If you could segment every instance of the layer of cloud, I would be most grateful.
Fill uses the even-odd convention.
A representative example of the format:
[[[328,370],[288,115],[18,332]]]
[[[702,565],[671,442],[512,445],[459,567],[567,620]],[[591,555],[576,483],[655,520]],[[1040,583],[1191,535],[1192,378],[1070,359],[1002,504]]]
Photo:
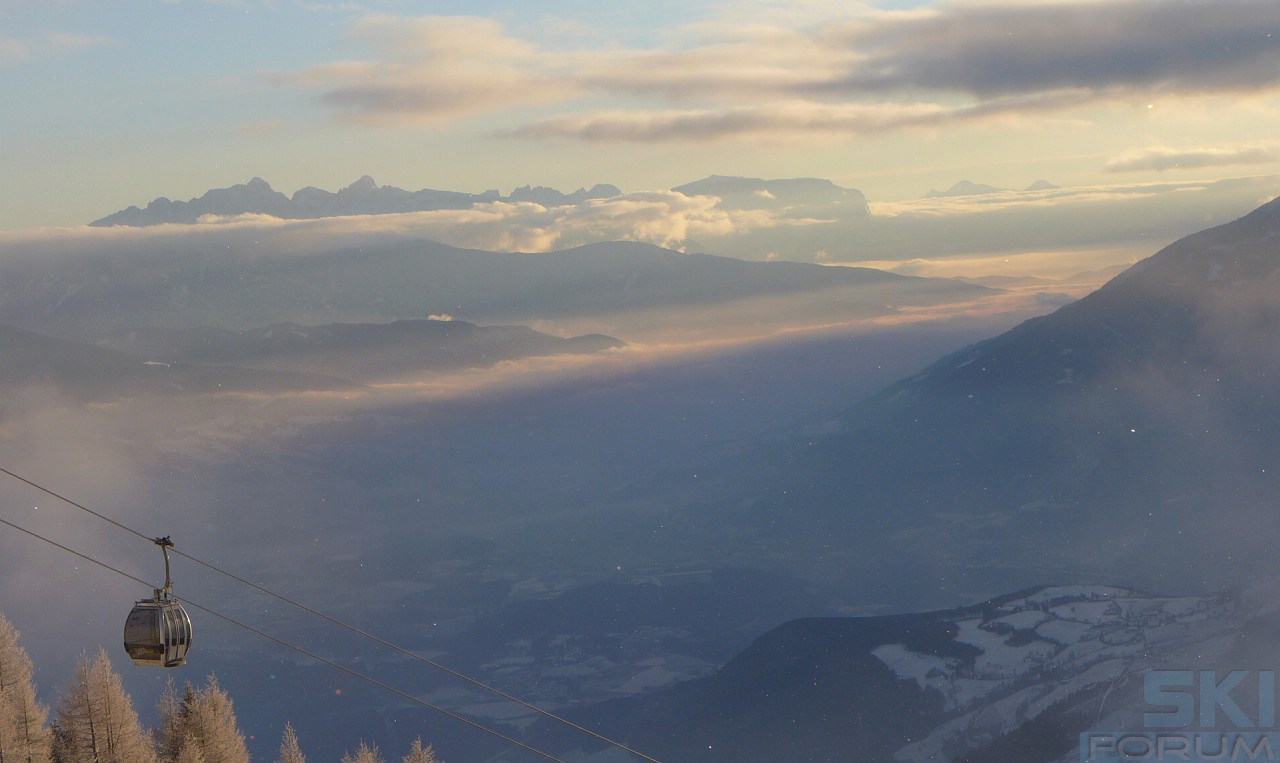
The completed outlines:
[[[207,216],[196,225],[0,231],[0,258],[41,257],[42,241],[83,242],[87,253],[103,242],[157,241],[170,236],[173,247],[199,246],[219,229],[252,239],[263,230],[271,230],[276,252],[304,256],[318,244],[360,246],[372,239],[428,238],[458,247],[494,251],[539,252],[604,241],[627,240],[754,260],[777,259],[828,262],[878,261],[901,262],[912,258],[949,259],[971,255],[990,256],[1012,252],[1073,250],[1136,243],[1148,253],[1176,237],[1238,217],[1280,193],[1280,178],[1273,175],[1230,179],[1119,183],[869,203],[869,220],[856,205],[846,217],[839,207],[772,206],[762,209],[723,208],[715,196],[688,196],[671,190],[631,193],[581,204],[548,207],[532,202],[490,202],[463,209],[283,221],[268,215]],[[1062,269],[1089,269],[1065,263]]]
[[[299,241],[287,251],[305,252],[308,246],[322,240],[328,243],[370,235],[425,237],[458,247],[506,252],[540,252],[602,241],[627,240],[680,249],[688,240],[748,233],[763,228],[804,226],[814,222],[803,218],[786,217],[769,210],[728,210],[718,207],[719,199],[712,196],[689,196],[673,191],[647,191],[591,200],[579,205],[544,206],[534,202],[489,202],[462,209],[369,215],[357,215],[301,220],[284,220],[265,214],[205,215],[197,225],[166,225],[143,228],[119,227],[0,231],[0,256],[46,240],[123,241],[160,236],[180,236],[229,227],[245,228],[266,227],[283,230],[285,236]]]
[[[1164,0],[1117,0],[1113,2],[1012,3],[944,6],[933,10],[890,14],[827,29],[834,43],[859,52],[862,58],[846,78],[823,85],[823,90],[859,93],[908,87],[966,93],[985,98],[1083,87],[1101,95],[1127,90],[1201,93],[1275,88],[1280,82],[1280,5],[1252,0],[1218,0],[1214,2],[1175,2]]]
[[[857,103],[835,104],[807,101],[792,101],[718,110],[653,111],[609,112],[551,117],[498,133],[501,137],[571,138],[597,142],[711,141],[729,139],[741,139],[786,142],[882,133],[910,127],[935,127],[1002,116],[1011,117],[1052,110],[1080,100],[1078,92],[1049,94],[1043,97],[1009,98],[965,106],[949,106],[938,103]]]
[[[1252,143],[1247,145],[1176,148],[1164,146],[1153,146],[1125,153],[1109,160],[1103,167],[1104,171],[1112,173],[1153,170],[1158,171],[1237,165],[1252,165],[1273,163],[1280,160],[1280,143]]]
[[[757,228],[744,234],[698,239],[706,251],[751,259],[775,258],[827,262],[931,260],[1002,256],[1031,252],[1116,248],[1136,244],[1148,254],[1177,237],[1229,221],[1274,198],[1280,190],[1280,178],[1274,175],[1216,180],[1114,183],[1024,191],[1012,190],[952,197],[935,197],[869,203],[870,220],[836,219],[793,228]],[[1094,267],[1071,265],[1072,257],[1064,255],[1062,264],[1053,268],[1055,276]],[[967,269],[966,275],[983,275],[983,270]],[[1036,275],[1035,271],[1023,269],[1019,274]]]
[[[1047,290],[1053,292],[1068,290],[1077,297],[1097,287],[1114,275],[1118,267],[1126,267],[1152,254],[1150,242],[1133,242],[1129,244],[1057,250],[1008,253],[994,255],[982,253],[935,259],[919,258],[908,260],[867,260],[836,263],[842,265],[868,267],[910,276],[941,278],[990,278],[984,285],[1023,291]]]
[[[339,61],[269,77],[276,83],[318,90],[318,99],[345,119],[382,124],[431,123],[514,106],[560,99],[572,93],[575,88],[567,78],[556,75],[551,55],[522,40],[508,35],[497,21],[474,17],[433,16],[408,19],[374,15],[363,20],[351,31],[354,38],[372,44],[384,57],[380,60]]]
[[[508,252],[540,252],[601,241],[620,240],[638,241],[678,249],[688,240],[741,233],[762,227],[802,224],[795,221],[781,221],[765,210],[721,210],[715,197],[687,196],[670,190],[627,194],[577,205],[547,207],[531,202],[496,202],[480,204],[468,209],[323,219],[313,221],[280,223],[269,217],[269,223],[309,229],[331,229],[336,236],[356,230],[394,231],[402,235],[422,236],[459,247]],[[229,218],[232,223],[246,218]]]
[[[506,128],[501,135],[521,137],[567,137],[597,141],[665,141],[732,137],[777,139],[803,135],[856,135],[914,126],[1038,114],[1091,102],[1161,95],[1199,96],[1224,93],[1270,92],[1280,87],[1280,5],[1243,0],[1191,3],[1169,0],[1055,1],[951,4],[889,13],[845,6],[842,16],[761,17],[753,20],[706,22],[675,30],[667,47],[559,50],[509,33],[498,21],[470,17],[366,18],[351,35],[373,49],[369,60],[342,61],[273,76],[277,82],[312,89],[319,100],[343,118],[382,124],[434,122],[536,104],[562,104],[585,97],[614,99],[611,111],[585,110]],[[638,107],[618,109],[617,99],[636,99]]]
[[[113,40],[105,35],[65,31],[50,30],[36,36],[22,37],[0,35],[0,63],[9,62],[21,62],[33,59],[65,55],[89,49],[113,44]]]

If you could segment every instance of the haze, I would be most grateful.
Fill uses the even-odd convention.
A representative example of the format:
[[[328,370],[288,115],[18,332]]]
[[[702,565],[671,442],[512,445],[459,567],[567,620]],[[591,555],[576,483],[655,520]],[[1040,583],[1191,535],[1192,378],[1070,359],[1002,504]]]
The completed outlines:
[[[650,2],[646,4],[261,0],[77,2],[0,2],[0,466],[140,530],[543,704],[661,746],[665,730],[638,720],[686,715],[713,728],[723,708],[685,703],[730,665],[754,670],[762,636],[795,619],[952,609],[1035,585],[1062,584],[1067,598],[1128,596],[1143,587],[1219,612],[1216,591],[1274,575],[1258,539],[1274,528],[1276,411],[1265,388],[1275,347],[1274,239],[1280,232],[1280,3],[1243,0],[1083,0]],[[419,733],[451,760],[513,760],[498,743],[363,687],[241,630],[203,618],[184,679],[214,672],[235,698],[256,759],[271,759],[287,719],[316,760],[336,759],[363,737],[397,750]],[[114,648],[137,584],[0,527],[0,610],[21,629],[46,695],[63,682],[79,652]],[[180,560],[178,592],[584,763],[615,761],[514,709]],[[2,478],[3,517],[146,580],[158,577],[158,551],[34,487]],[[898,680],[922,664],[894,621],[852,620],[885,635],[866,651],[892,655]],[[136,670],[125,677],[145,715],[165,676]],[[741,682],[781,697],[767,667]],[[1153,596],[1144,606],[1190,619],[1176,604]],[[1195,633],[1206,642],[1235,626],[1225,620]],[[1071,671],[1044,681],[1082,689]]]

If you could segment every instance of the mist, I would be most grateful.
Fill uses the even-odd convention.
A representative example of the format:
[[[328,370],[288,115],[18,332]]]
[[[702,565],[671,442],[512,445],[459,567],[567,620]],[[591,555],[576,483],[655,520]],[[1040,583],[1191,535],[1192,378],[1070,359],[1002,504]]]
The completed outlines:
[[[704,533],[681,530],[699,521],[676,506],[638,505],[632,486],[655,480],[702,494],[686,465],[868,394],[945,353],[1047,309],[1033,298],[957,284],[888,279],[833,286],[838,269],[818,269],[810,287],[755,285],[756,293],[626,305],[524,313],[532,326],[558,338],[594,331],[616,335],[622,346],[571,354],[530,355],[466,367],[433,367],[387,376],[374,356],[358,379],[334,379],[263,367],[210,366],[115,351],[118,342],[145,343],[150,323],[177,314],[197,333],[207,319],[235,337],[276,319],[400,320],[414,312],[366,293],[318,310],[280,286],[235,310],[202,310],[188,279],[193,264],[203,266],[206,286],[228,278],[306,288],[305,280],[274,275],[334,255],[296,230],[273,223],[137,230],[39,232],[6,244],[0,267],[23,275],[0,309],[9,321],[57,328],[63,338],[10,334],[5,347],[31,347],[8,358],[0,423],[0,465],[148,536],[171,535],[180,550],[414,647],[449,654],[449,662],[481,674],[508,649],[503,629],[487,631],[495,617],[534,617],[571,590],[581,597],[643,598],[647,576],[739,565],[740,554],[709,559]],[[199,680],[212,670],[236,697],[255,755],[269,755],[287,718],[316,749],[335,753],[379,727],[390,741],[422,733],[451,751],[486,745],[435,721],[383,728],[386,699],[331,677],[312,662],[196,610],[196,658],[176,675]],[[121,669],[120,628],[132,602],[151,593],[143,586],[15,531],[4,531],[0,559],[5,614],[21,629],[47,703],[52,701],[79,653],[107,647]],[[356,659],[379,675],[396,670],[396,659],[178,557],[173,564],[178,597],[228,614],[331,658]],[[26,485],[7,484],[14,522],[155,585],[163,572],[159,548]],[[756,572],[720,572],[686,591],[709,599],[756,589],[754,609],[729,614],[695,643],[674,648],[686,665],[666,680],[700,676],[772,622],[821,609],[826,598],[800,598],[779,566],[766,596]],[[600,676],[586,676],[563,689],[585,704],[626,685],[656,643]],[[411,690],[467,703],[488,702],[428,675],[404,677]],[[280,693],[326,694],[334,704],[318,713],[292,717],[279,704]],[[127,684],[145,717],[164,677],[130,670]],[[417,315],[445,324],[485,313],[458,310],[455,303],[421,306]],[[650,626],[624,619],[592,649],[608,649]],[[375,252],[384,238],[363,235],[328,245]],[[395,256],[412,257],[437,245],[412,239]],[[363,703],[375,716],[345,716],[343,700]],[[314,323],[276,332],[312,332]],[[643,256],[686,257],[644,249]]]

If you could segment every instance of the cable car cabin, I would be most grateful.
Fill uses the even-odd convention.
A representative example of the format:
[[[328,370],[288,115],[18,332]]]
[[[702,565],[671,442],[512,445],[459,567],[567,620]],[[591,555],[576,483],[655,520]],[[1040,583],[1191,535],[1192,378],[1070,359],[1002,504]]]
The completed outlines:
[[[153,589],[153,598],[137,601],[128,616],[124,629],[124,648],[135,664],[159,666],[168,668],[185,665],[192,638],[192,623],[190,617],[177,600],[173,598],[168,549],[174,545],[169,537],[154,538],[154,543],[162,548],[165,564],[165,583],[163,588]]]
[[[186,664],[186,656],[192,641],[192,623],[187,613],[177,601],[156,596],[156,598],[138,601],[129,614],[124,629],[124,647],[135,664],[165,667],[178,667]]]

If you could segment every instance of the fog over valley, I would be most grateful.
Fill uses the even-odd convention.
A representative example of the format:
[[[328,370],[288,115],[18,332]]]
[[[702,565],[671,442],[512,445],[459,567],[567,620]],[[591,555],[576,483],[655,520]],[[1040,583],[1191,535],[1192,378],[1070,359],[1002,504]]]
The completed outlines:
[[[1280,642],[1280,514],[1280,354],[1280,4],[1245,0],[950,0],[453,3],[125,0],[119,3],[0,3],[0,273],[0,763],[532,763],[820,763],[1033,763],[1280,759],[1274,674]]]

